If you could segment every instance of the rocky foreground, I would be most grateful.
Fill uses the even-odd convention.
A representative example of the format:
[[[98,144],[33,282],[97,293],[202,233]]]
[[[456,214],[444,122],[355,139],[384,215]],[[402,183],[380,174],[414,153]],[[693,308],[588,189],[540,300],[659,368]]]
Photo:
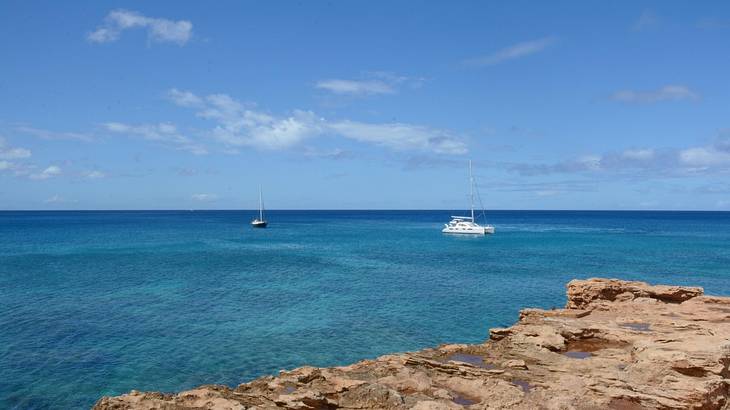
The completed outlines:
[[[552,310],[528,309],[521,311],[518,323],[509,328],[490,329],[490,341],[479,345],[448,345],[412,353],[389,355],[343,367],[327,368],[304,367],[282,372],[277,377],[263,377],[234,388],[210,385],[175,394],[133,392],[117,397],[104,397],[95,404],[95,409],[410,409],[414,410],[507,408],[512,409],[633,409],[646,408],[669,409],[730,409],[730,298],[704,296],[701,287],[651,286],[645,283],[603,279],[573,280],[568,285],[567,308]]]

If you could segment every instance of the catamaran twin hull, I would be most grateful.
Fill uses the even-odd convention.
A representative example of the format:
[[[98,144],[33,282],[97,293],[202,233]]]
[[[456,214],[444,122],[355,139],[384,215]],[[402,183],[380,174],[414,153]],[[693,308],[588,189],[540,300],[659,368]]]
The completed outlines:
[[[471,217],[452,217],[453,219],[447,224],[445,224],[442,230],[443,233],[458,234],[476,234],[478,235],[493,234],[495,231],[494,227],[490,225],[483,226],[476,223],[474,221]]]
[[[488,226],[484,227],[464,228],[459,228],[445,227],[442,231],[443,233],[456,234],[466,234],[479,235],[494,234],[495,230],[493,226]]]
[[[493,227],[483,227],[479,228],[474,228],[466,230],[455,229],[449,228],[445,228],[441,231],[444,233],[453,234],[464,234],[479,235],[494,234],[495,231]]]

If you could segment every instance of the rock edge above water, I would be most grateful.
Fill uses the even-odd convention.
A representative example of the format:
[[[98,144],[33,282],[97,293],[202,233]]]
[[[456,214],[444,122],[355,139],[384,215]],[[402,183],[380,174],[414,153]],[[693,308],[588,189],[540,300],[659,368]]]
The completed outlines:
[[[175,394],[133,392],[121,396],[100,398],[94,409],[403,409],[426,410],[451,409],[606,409],[730,409],[730,298],[705,296],[701,287],[652,286],[647,283],[595,278],[586,280],[573,280],[567,286],[568,301],[565,309],[526,309],[521,311],[519,320],[513,327],[490,329],[490,340],[480,345],[445,345],[416,352],[390,355],[342,367],[326,368],[303,367],[262,378],[234,387],[210,385]]]

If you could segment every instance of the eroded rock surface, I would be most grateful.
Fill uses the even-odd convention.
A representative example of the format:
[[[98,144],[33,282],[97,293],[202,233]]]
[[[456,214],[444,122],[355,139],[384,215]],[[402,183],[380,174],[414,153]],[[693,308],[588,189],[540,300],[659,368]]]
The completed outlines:
[[[704,296],[701,287],[651,286],[645,283],[603,279],[570,281],[566,309],[547,310],[525,309],[513,327],[490,330],[490,340],[480,345],[446,345],[417,352],[383,356],[375,360],[366,360],[345,367],[325,368],[304,367],[257,379],[234,388],[223,386],[205,386],[175,394],[133,392],[117,397],[104,397],[95,404],[96,409],[410,409],[418,410],[467,409],[635,409],[646,408],[669,409],[730,409],[730,298]]]

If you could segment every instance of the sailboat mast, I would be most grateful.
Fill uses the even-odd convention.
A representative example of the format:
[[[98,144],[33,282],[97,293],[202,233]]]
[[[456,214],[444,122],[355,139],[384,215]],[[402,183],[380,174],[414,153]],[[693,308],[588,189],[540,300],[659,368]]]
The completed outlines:
[[[471,217],[473,223],[474,221],[474,186],[472,170],[472,162],[473,161],[469,160],[469,169],[470,191],[470,197]]]
[[[259,207],[260,213],[259,220],[263,220],[263,209],[262,194],[262,190],[260,185],[259,190]]]

